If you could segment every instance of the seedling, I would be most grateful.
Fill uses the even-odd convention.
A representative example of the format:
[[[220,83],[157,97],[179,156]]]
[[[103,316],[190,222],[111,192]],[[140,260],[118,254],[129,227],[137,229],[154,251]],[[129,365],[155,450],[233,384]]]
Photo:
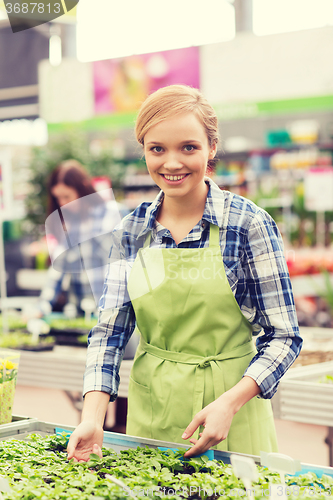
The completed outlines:
[[[214,459],[206,461],[206,457],[200,457],[203,463],[195,462],[199,470],[189,471],[182,459],[184,450],[161,450],[147,447],[129,448],[117,453],[110,448],[102,448],[103,458],[92,454],[89,461],[81,463],[73,460],[68,461],[66,450],[68,439],[68,431],[57,430],[60,435],[43,437],[33,433],[24,440],[12,439],[0,442],[0,468],[2,476],[8,479],[10,487],[10,493],[3,491],[4,500],[28,500],[32,499],[49,500],[120,500],[127,497],[131,500],[139,500],[143,498],[150,500],[166,499],[175,500],[214,500],[226,498],[244,498],[244,482],[237,478],[233,466]],[[333,480],[331,476],[324,475],[319,479],[312,471],[304,475],[287,478],[288,486],[292,487],[292,500],[302,500],[312,498],[323,500],[329,496],[333,490]],[[249,474],[252,480],[252,491],[248,485],[247,495],[252,499],[267,498],[268,486],[278,478],[277,473],[263,468],[255,472],[256,468],[252,461]],[[259,476],[258,482],[253,480]]]

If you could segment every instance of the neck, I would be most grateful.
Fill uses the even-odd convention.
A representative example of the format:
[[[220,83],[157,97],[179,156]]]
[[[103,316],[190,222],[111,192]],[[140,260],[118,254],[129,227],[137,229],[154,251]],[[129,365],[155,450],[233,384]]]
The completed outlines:
[[[193,191],[186,197],[170,197],[165,195],[161,209],[163,216],[167,216],[171,219],[177,220],[195,219],[200,220],[203,214],[205,206],[208,190],[209,188],[205,182],[194,191]]]

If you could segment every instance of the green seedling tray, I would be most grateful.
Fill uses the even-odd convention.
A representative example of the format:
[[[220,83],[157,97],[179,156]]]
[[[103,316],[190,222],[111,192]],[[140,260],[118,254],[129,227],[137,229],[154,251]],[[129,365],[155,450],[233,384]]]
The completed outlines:
[[[59,425],[33,419],[27,420],[27,419],[0,426],[0,440],[15,439],[24,439],[30,435],[35,433],[43,436],[65,432],[71,434],[76,427]],[[111,448],[118,453],[122,450],[131,449],[136,449],[138,446],[143,447],[167,449],[187,449],[188,445],[132,436],[111,432],[104,431],[104,437],[103,446],[107,448]],[[333,467],[319,466],[305,463],[301,463],[301,470],[294,475],[304,474],[308,472],[313,472],[319,477],[325,474],[333,477]],[[230,456],[234,453],[215,450],[209,450],[208,458],[211,459],[221,460],[225,463],[231,464]],[[259,466],[261,460],[259,456],[247,455],[238,453],[237,455],[251,457]]]

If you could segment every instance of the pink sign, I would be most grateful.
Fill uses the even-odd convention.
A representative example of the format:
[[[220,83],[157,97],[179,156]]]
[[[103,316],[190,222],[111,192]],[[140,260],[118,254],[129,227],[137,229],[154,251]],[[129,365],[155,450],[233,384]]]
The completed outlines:
[[[98,61],[93,63],[94,69],[95,114],[106,114],[114,112],[136,111],[147,95],[161,87],[174,84],[185,84],[196,88],[200,88],[199,61],[199,47],[190,47],[181,49],[131,56],[123,58]]]

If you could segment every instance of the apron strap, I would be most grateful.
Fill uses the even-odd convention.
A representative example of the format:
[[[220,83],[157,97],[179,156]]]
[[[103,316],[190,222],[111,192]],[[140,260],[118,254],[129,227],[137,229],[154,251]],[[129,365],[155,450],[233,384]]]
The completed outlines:
[[[234,348],[229,351],[220,353],[221,354],[206,357],[180,352],[165,350],[157,347],[146,342],[141,335],[140,338],[140,347],[146,352],[156,357],[170,361],[187,364],[196,365],[200,368],[204,368],[211,365],[211,362],[216,361],[222,361],[228,359],[239,358],[251,353],[255,354],[256,350],[252,339],[246,343]]]
[[[219,226],[218,226],[214,224],[210,223],[210,227],[209,244],[209,248],[216,247],[220,248],[220,243]]]
[[[149,231],[146,238],[142,248],[139,249],[138,253],[144,273],[148,286],[150,292],[152,291],[152,287],[147,271],[142,250],[149,248],[151,240],[151,231]],[[209,247],[210,248],[216,248],[216,247],[220,248],[219,235],[219,226],[212,224],[210,224]]]
[[[151,231],[149,231],[145,240],[143,246],[144,249],[149,247],[150,246],[151,238]]]

